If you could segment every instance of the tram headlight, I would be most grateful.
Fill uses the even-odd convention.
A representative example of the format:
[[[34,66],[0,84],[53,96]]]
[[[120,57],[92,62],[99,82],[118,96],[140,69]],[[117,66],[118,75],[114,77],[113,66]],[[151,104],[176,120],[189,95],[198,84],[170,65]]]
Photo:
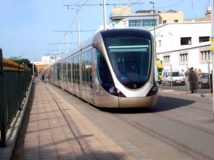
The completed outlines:
[[[150,90],[147,95],[147,96],[151,96],[157,94],[158,90],[158,88],[155,84]]]
[[[113,86],[111,87],[110,87],[108,91],[109,91],[110,94],[120,97],[125,97],[125,96],[120,90]]]
[[[115,92],[115,87],[110,87],[109,89],[109,93],[114,94]]]

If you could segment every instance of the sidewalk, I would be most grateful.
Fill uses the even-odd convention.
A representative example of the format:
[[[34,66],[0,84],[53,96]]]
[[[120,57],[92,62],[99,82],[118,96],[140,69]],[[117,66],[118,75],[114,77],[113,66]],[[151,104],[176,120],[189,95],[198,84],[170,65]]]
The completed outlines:
[[[194,93],[190,93],[190,91],[179,91],[171,89],[164,89],[160,88],[159,91],[162,92],[169,92],[175,94],[186,95],[196,97],[203,97],[212,99],[213,98],[213,94],[211,93],[202,93],[198,92]]]
[[[53,91],[50,86],[40,82],[33,85],[28,107],[25,114],[22,126],[19,133],[11,160],[43,160],[41,159],[50,160],[95,160],[130,160],[134,159],[110,138],[108,137],[89,121],[78,111],[70,104],[63,99],[60,95]]]

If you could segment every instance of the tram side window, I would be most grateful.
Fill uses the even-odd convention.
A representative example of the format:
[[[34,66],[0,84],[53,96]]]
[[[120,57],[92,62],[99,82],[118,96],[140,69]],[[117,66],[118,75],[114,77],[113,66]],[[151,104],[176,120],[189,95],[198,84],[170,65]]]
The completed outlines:
[[[89,67],[90,65],[88,72],[87,71],[87,75],[88,79],[87,77],[88,81],[88,82],[92,82],[92,50],[91,48],[88,52],[87,60]]]
[[[71,82],[71,67],[72,59],[70,57],[67,62],[67,64],[68,70],[67,68],[68,81]]]
[[[85,82],[92,82],[92,50],[89,50],[85,52],[82,54],[82,80]]]
[[[79,68],[79,56],[78,54],[75,58],[74,56],[74,61],[72,66],[73,66],[72,70],[73,68],[73,77],[74,83],[80,84],[78,83],[80,83]]]
[[[58,65],[57,63],[57,79],[60,79],[60,68],[61,68],[59,63]]]
[[[62,72],[63,76],[62,74],[63,78],[63,81],[67,80],[66,79],[66,61],[63,61],[62,64]]]
[[[101,52],[98,50],[96,50],[97,62],[97,72],[98,78],[101,84],[106,83],[113,83],[112,77],[110,73],[110,71],[107,64],[105,59]]]
[[[82,81],[85,82],[86,80],[86,72],[85,74],[86,70],[86,59],[85,61],[86,57],[85,59],[85,53],[82,53]]]

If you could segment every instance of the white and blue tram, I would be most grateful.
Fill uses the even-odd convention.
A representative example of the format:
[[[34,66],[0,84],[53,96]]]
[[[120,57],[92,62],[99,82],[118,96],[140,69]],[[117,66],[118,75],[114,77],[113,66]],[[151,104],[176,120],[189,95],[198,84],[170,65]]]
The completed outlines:
[[[59,60],[50,66],[50,82],[94,105],[98,107],[115,108],[122,108],[145,107],[154,106],[157,100],[158,90],[155,73],[156,69],[156,57],[153,51],[153,40],[151,32],[139,29],[114,29],[112,30],[101,31],[97,33],[83,45],[65,57]]]

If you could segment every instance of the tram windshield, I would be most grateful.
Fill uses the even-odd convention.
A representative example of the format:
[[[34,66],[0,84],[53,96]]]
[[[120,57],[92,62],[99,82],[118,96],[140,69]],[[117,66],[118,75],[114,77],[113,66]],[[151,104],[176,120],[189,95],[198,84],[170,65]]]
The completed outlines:
[[[109,58],[110,56],[111,63],[118,79],[121,83],[130,88],[134,88],[134,89],[142,87],[146,82],[148,80],[150,71],[151,53],[151,41],[147,39],[135,37],[121,37],[123,38],[118,38],[106,40],[106,49],[107,47]]]

